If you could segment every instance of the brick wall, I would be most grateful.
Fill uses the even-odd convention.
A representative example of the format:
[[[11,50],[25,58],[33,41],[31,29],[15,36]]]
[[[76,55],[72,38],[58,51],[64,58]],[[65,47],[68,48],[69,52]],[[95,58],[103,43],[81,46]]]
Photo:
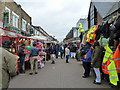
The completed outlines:
[[[100,24],[103,20],[100,14],[99,13],[98,11],[97,14],[97,24]]]
[[[22,9],[20,5],[19,5],[15,2],[0,2],[1,3],[0,6],[2,3],[2,9],[1,7],[0,12],[4,13],[5,11],[5,7],[9,8],[10,10],[10,26],[12,26],[13,22],[13,18],[12,11],[18,15],[19,16],[18,25],[18,29],[22,30],[22,17],[25,21],[26,19],[27,25],[28,23],[31,24],[31,17]],[[3,15],[4,14],[0,15],[1,17],[0,18],[2,19],[0,19],[3,23]],[[26,28],[27,30],[27,26],[26,24]]]

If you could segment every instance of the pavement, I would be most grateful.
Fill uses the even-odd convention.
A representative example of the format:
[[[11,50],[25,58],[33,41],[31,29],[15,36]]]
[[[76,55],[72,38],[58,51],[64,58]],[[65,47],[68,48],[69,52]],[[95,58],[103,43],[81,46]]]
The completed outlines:
[[[109,87],[108,82],[102,81],[102,84],[101,85],[97,85],[93,84],[93,82],[95,78],[95,77],[92,70],[91,71],[91,76],[87,78],[82,78],[82,76],[84,72],[84,70],[82,66],[81,62],[79,62],[74,59],[70,59],[69,62],[70,63],[65,63],[65,59],[60,59],[60,58],[56,60],[55,59],[55,64],[51,64],[51,61],[47,61],[47,63],[46,63],[44,68],[38,70],[38,74],[29,75],[30,70],[27,70],[25,74],[20,74],[17,76],[11,79],[10,83],[9,88],[110,88],[110,85]]]

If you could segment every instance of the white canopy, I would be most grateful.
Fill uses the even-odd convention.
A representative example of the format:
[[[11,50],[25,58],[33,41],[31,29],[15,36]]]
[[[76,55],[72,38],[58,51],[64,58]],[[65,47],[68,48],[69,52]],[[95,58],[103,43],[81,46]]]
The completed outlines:
[[[47,37],[43,36],[30,36],[32,37],[28,37],[31,38],[41,40],[47,40]]]

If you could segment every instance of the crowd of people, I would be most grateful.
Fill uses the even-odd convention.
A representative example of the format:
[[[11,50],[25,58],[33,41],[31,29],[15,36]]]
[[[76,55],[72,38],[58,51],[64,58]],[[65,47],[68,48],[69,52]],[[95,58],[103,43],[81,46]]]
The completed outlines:
[[[92,67],[96,77],[96,79],[92,82],[95,84],[101,84],[103,79],[108,80],[109,84],[113,86],[112,87],[120,86],[119,80],[118,79],[120,79],[120,70],[119,68],[115,69],[115,66],[110,65],[113,67],[110,69],[112,67],[107,68],[109,67],[107,66],[111,64],[113,59],[112,59],[110,55],[113,54],[112,52],[116,53],[116,50],[118,50],[117,52],[117,56],[113,55],[113,58],[114,56],[116,61],[115,63],[118,68],[120,66],[119,61],[117,62],[116,58],[119,57],[120,53],[120,46],[118,41],[116,44],[116,49],[113,45],[113,40],[110,40],[107,46],[106,47],[102,47],[99,43],[100,42],[96,42],[93,44],[88,43],[90,42],[86,42],[86,45],[85,45],[80,48],[77,44],[73,43],[67,44],[55,44],[51,43],[48,49],[48,52],[45,53],[48,54],[49,52],[51,63],[51,64],[55,64],[55,59],[59,59],[59,55],[61,59],[65,58],[67,64],[68,62],[69,64],[69,57],[76,59],[83,62],[84,73],[82,77],[83,78],[88,78],[90,75],[91,69]],[[2,81],[4,81],[5,82],[1,82],[1,84],[3,88],[7,88],[9,84],[10,77],[12,77],[16,75],[17,63],[17,59],[19,59],[20,63],[19,68],[19,72],[21,73],[25,73],[24,69],[23,71],[23,66],[25,62],[25,57],[27,52],[25,50],[25,43],[22,43],[17,54],[18,54],[19,58],[14,56],[14,55],[9,52],[9,49],[11,45],[10,40],[6,40],[2,42],[2,47],[0,47],[2,54],[0,54],[2,58],[3,65],[1,65],[5,67],[2,67],[2,76],[6,76],[4,77],[6,78],[2,77]],[[28,74],[33,75],[33,70],[34,64],[35,62],[35,74],[38,74],[38,58],[41,54],[41,50],[43,52],[46,50],[44,49],[39,47],[39,42],[34,41],[32,48],[31,47],[29,56],[30,62],[31,72]],[[111,78],[113,78],[115,77],[117,78],[115,82],[114,78],[112,82]],[[118,70],[115,72],[110,72],[110,71]],[[116,75],[118,74],[118,76]],[[116,83],[117,81],[117,85]],[[80,57],[77,57],[78,56]],[[117,71],[117,74],[116,73]],[[113,74],[114,73],[116,74]]]
[[[100,42],[95,42],[93,45],[87,42],[86,43],[80,51],[80,60],[83,62],[84,74],[82,77],[84,78],[88,78],[90,76],[91,68],[92,68],[95,74],[96,78],[93,82],[95,84],[96,84],[100,85],[102,82],[102,80],[104,80],[108,81],[112,88],[113,87],[118,88],[120,87],[120,83],[119,81],[120,77],[119,70],[120,72],[120,68],[117,67],[120,67],[119,59],[120,55],[120,49],[119,40],[115,45],[117,46],[114,46],[114,42],[113,40],[109,40],[108,45],[107,45],[104,47],[103,47],[98,43]]]

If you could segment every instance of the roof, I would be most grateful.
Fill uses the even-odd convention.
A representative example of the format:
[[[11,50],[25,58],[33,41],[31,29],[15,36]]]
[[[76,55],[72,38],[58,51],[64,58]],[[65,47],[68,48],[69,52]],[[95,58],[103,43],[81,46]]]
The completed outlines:
[[[120,8],[120,1],[118,2],[116,2],[109,11],[106,16],[108,16]]]
[[[90,2],[96,7],[97,11],[97,13],[98,11],[102,18],[104,18],[107,14],[108,12],[112,7],[115,3],[116,2]],[[90,6],[91,6],[91,5],[90,4]]]

